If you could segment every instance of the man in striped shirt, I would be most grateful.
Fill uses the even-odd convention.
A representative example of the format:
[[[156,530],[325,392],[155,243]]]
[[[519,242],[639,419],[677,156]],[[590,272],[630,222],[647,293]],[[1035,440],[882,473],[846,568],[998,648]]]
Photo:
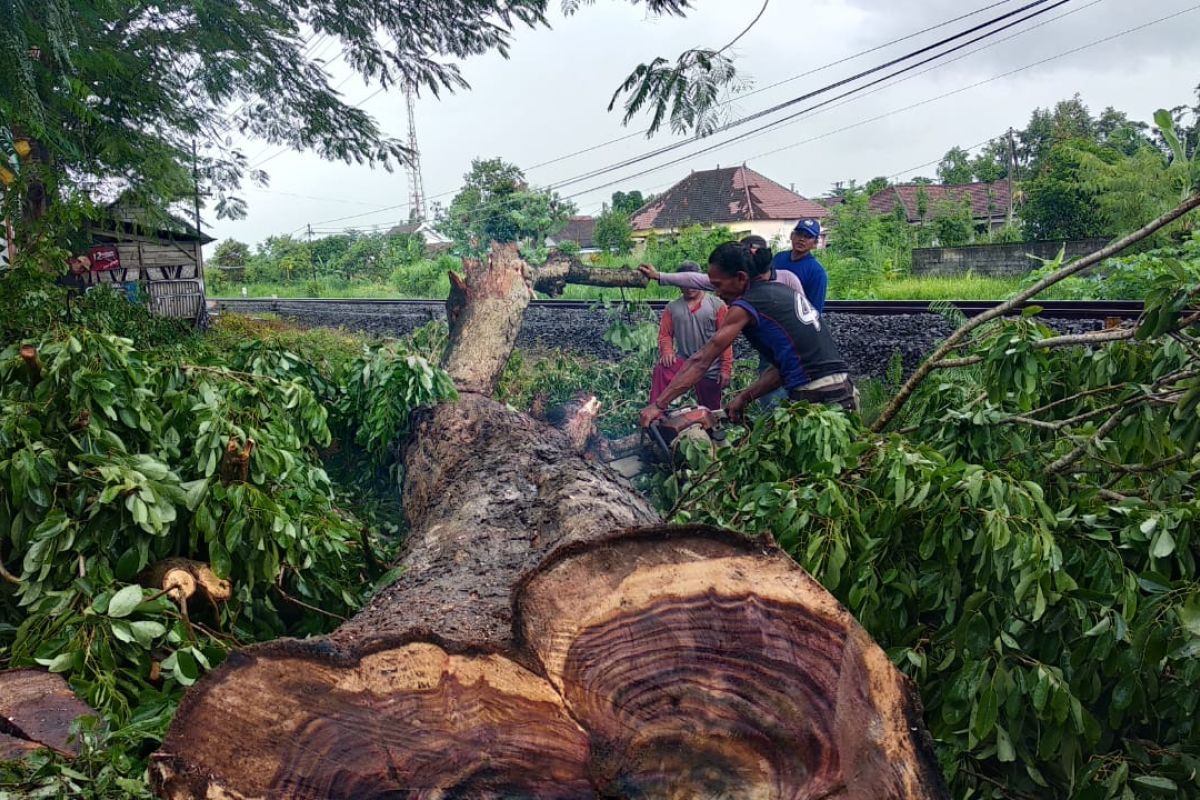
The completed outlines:
[[[662,315],[658,342],[660,357],[653,371],[650,402],[654,403],[690,357],[704,348],[723,322],[727,311],[725,304],[714,296],[693,288],[683,288],[681,297],[668,304]],[[709,367],[702,378],[693,387],[700,404],[714,410],[721,408],[723,391],[730,381],[733,362],[733,350],[730,346]],[[699,265],[693,262],[684,262],[677,274],[702,275]]]

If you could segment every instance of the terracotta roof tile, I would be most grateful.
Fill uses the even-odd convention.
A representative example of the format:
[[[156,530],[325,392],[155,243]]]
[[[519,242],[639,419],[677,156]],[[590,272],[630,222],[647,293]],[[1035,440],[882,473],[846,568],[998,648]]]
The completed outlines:
[[[962,198],[969,197],[971,202],[972,216],[976,219],[989,219],[1006,214],[1009,198],[1008,184],[1004,181],[990,183],[976,183],[947,186],[943,185],[901,184],[889,187],[873,195],[869,202],[871,211],[880,214],[892,214],[898,202],[909,222],[920,222],[918,193],[923,189],[928,199],[928,215],[931,215],[936,205],[946,200],[961,202]]]
[[[572,241],[576,243],[582,248],[586,249],[594,247],[594,236],[596,221],[592,216],[571,216],[563,230],[551,237],[556,242]]]
[[[695,172],[676,184],[659,197],[633,213],[630,220],[635,231],[684,227],[691,224],[716,224],[768,220],[795,220],[806,217],[823,219],[829,215],[828,209],[787,189],[779,184],[744,166]]]

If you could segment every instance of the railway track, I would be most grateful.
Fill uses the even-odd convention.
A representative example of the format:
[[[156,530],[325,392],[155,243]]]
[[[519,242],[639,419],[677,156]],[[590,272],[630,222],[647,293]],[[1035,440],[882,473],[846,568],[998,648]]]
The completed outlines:
[[[231,298],[211,300],[219,310],[283,312],[330,307],[344,308],[357,315],[385,315],[398,308],[431,309],[442,307],[444,302],[437,300],[381,299],[324,299]],[[1142,313],[1143,303],[1139,301],[1043,301],[1027,304],[1042,308],[1042,316],[1059,319],[1135,319]],[[826,312],[838,314],[854,314],[872,316],[892,316],[930,313],[932,304],[928,301],[831,300],[826,303]],[[996,308],[1003,301],[945,301],[935,304],[941,308],[954,308],[969,318]],[[531,304],[535,308],[583,310],[598,305],[597,301],[569,300],[534,300]],[[665,307],[667,300],[650,300],[647,304],[657,311]],[[1013,314],[1021,313],[1019,308]]]

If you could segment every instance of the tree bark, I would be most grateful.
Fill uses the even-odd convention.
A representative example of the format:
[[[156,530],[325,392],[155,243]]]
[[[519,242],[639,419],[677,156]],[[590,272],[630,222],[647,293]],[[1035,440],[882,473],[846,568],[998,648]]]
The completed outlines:
[[[564,434],[471,390],[493,385],[503,364],[498,351],[512,320],[499,303],[474,313],[484,285],[519,305],[522,296],[513,283],[519,260],[501,250],[469,274],[456,342],[476,349],[480,362],[449,356],[461,399],[419,414],[404,450],[404,507],[412,528],[402,558],[403,576],[328,637],[248,647],[190,691],[150,772],[163,797],[365,798],[376,797],[596,798],[600,797],[945,798],[915,690],[846,611],[774,544],[714,529],[665,527],[648,503],[606,467],[581,455]],[[485,342],[469,341],[493,323],[502,327]]]
[[[79,746],[72,736],[71,726],[81,717],[97,716],[96,712],[77,698],[60,675],[30,668],[0,672],[0,761],[16,759],[42,748],[47,748],[68,756],[78,755]]]
[[[645,288],[649,281],[637,270],[608,269],[604,268],[596,269],[585,267],[577,258],[558,255],[533,272],[533,287],[536,291],[553,296],[560,296],[568,283],[613,288]]]

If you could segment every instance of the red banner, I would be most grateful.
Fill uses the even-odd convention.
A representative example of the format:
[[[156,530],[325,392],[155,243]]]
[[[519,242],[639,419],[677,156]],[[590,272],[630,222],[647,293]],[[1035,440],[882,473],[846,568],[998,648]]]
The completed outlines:
[[[92,271],[106,271],[120,268],[121,264],[119,252],[115,245],[99,245],[90,249],[89,254],[91,261],[91,267]]]

